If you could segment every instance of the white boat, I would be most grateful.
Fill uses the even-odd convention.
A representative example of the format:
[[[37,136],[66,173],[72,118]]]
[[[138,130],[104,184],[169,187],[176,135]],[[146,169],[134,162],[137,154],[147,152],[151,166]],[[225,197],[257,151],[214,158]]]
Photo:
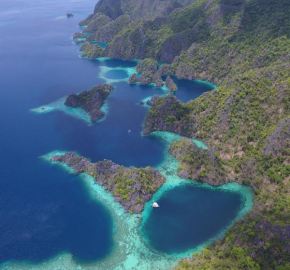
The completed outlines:
[[[153,208],[157,208],[160,207],[157,202],[153,202],[152,206]]]

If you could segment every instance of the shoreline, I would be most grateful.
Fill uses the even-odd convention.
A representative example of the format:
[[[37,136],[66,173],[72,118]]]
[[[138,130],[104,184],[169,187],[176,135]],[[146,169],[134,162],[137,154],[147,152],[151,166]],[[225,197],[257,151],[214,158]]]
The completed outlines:
[[[69,269],[88,270],[97,269],[103,270],[114,269],[136,269],[145,270],[154,268],[157,269],[170,269],[174,267],[179,263],[181,259],[189,257],[195,252],[199,252],[207,245],[218,239],[222,238],[227,230],[234,225],[236,221],[244,217],[253,208],[253,192],[251,188],[237,183],[231,183],[216,187],[203,183],[192,180],[184,179],[177,176],[177,170],[179,163],[168,151],[170,145],[173,141],[183,138],[180,135],[167,132],[155,132],[151,136],[157,136],[166,144],[165,151],[167,151],[165,158],[163,162],[155,167],[160,173],[166,177],[166,182],[155,192],[150,201],[145,204],[144,211],[140,214],[132,214],[126,213],[123,207],[119,203],[115,201],[113,195],[97,183],[93,177],[83,173],[79,174],[80,181],[83,181],[91,199],[100,201],[111,215],[113,220],[113,229],[112,234],[114,245],[111,252],[104,258],[90,264],[78,263],[74,261],[72,255],[68,253],[63,253],[58,255],[46,262],[37,265],[24,263],[10,262],[6,262],[3,269],[7,270],[18,269],[25,270],[32,269],[43,270],[62,269],[66,270]],[[243,198],[244,203],[237,215],[228,226],[224,228],[216,235],[200,245],[185,252],[170,254],[170,255],[157,251],[150,247],[149,241],[141,230],[150,215],[152,209],[151,205],[154,200],[158,200],[164,193],[182,185],[194,185],[205,188],[224,190],[239,193]],[[74,172],[72,168],[63,163],[51,162],[50,158],[55,155],[63,155],[66,151],[54,151],[41,157],[50,162],[50,164],[60,166],[70,173]],[[195,139],[196,143],[200,142],[200,146],[205,147],[207,146],[203,143]]]

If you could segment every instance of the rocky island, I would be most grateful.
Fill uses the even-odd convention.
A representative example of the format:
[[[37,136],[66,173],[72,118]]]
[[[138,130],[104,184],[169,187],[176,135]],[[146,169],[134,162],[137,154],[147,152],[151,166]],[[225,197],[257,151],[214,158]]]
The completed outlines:
[[[96,121],[101,119],[105,116],[104,112],[100,110],[103,105],[104,105],[105,101],[110,94],[111,92],[114,88],[112,85],[106,84],[101,84],[87,91],[85,91],[79,94],[73,94],[68,96],[65,102],[65,105],[71,107],[75,108],[79,107],[83,109],[90,115],[91,119],[92,122],[96,122]]]
[[[53,156],[51,159],[52,162],[62,162],[73,168],[76,173],[86,173],[94,177],[97,183],[101,185],[112,194],[115,198],[124,208],[126,212],[138,214],[142,212],[144,208],[144,204],[151,199],[152,196],[165,181],[165,177],[160,174],[159,172],[154,169],[149,167],[143,168],[123,167],[125,166],[118,165],[109,160],[106,160],[95,163],[91,163],[89,160],[74,153],[68,153],[58,156]]]

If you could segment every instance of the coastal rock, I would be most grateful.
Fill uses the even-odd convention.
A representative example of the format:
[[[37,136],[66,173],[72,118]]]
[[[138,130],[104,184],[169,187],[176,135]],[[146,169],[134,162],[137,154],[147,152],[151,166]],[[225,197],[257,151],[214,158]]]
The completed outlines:
[[[138,63],[136,70],[139,73],[151,73],[155,74],[157,72],[158,68],[158,64],[156,60],[150,58],[146,58]]]
[[[136,74],[135,73],[131,75],[130,74],[129,80],[129,84],[134,84],[138,82],[139,80]]]
[[[79,32],[77,32],[73,35],[73,39],[82,38],[86,38],[86,37],[83,33]]]
[[[96,87],[95,87],[90,90],[83,92],[77,95],[73,94],[69,96],[68,97],[65,102],[65,105],[73,108],[80,107],[86,111],[90,116],[91,117],[91,121],[94,122],[104,117],[105,113],[99,109],[104,105],[105,101],[110,94],[112,90],[114,87],[111,85],[106,84],[102,84]]]
[[[169,91],[169,95],[170,94],[177,91],[177,87],[173,80],[172,81],[171,77],[167,76],[165,83],[165,84]]]
[[[155,87],[161,87],[165,84],[164,83],[161,77],[157,71],[158,71],[158,66],[157,61],[149,58],[147,58],[138,63],[136,70],[139,73],[141,73],[141,76],[137,78],[137,76],[132,76],[132,80],[130,81],[135,82],[133,81],[138,80],[141,85],[147,85],[153,83],[157,86]]]
[[[127,27],[131,21],[130,16],[128,15],[124,15],[117,18],[117,19],[109,23],[102,27],[95,33],[94,38],[96,40],[99,42],[105,42],[107,43],[113,40],[114,37],[120,32]]]
[[[154,74],[148,73],[143,73],[138,79],[138,80],[141,86],[142,85],[147,85],[153,82],[153,77],[152,75]]]
[[[79,22],[79,26],[84,27],[86,27],[94,17],[94,14],[90,14],[87,18]]]
[[[145,136],[153,131],[167,131],[177,133],[181,135],[188,136],[188,129],[193,126],[193,123],[189,123],[184,121],[184,116],[186,116],[189,110],[183,106],[181,102],[177,100],[175,96],[170,96],[168,97],[160,97],[157,101],[151,108],[148,113],[145,120],[145,125],[144,132]]]
[[[102,13],[111,18],[111,19],[115,19],[122,15],[123,14],[122,9],[122,0],[99,0],[95,7],[94,13]]]
[[[162,79],[158,73],[156,73],[154,77],[153,82],[155,83],[156,87],[160,87],[164,86],[164,83]]]
[[[124,208],[126,212],[138,214],[142,212],[145,204],[165,181],[165,177],[160,174],[157,170],[149,167],[143,168],[125,167],[114,163],[110,160],[106,160],[95,163],[91,163],[85,158],[73,153],[68,153],[58,156],[53,156],[51,159],[52,162],[61,162],[66,164],[74,169],[75,173],[86,173],[94,177],[97,183],[103,186],[107,191],[111,192],[117,202],[119,202]]]
[[[90,44],[90,42],[86,41],[85,42],[82,46],[81,45],[80,51],[84,51],[83,52],[82,56],[94,59],[92,58],[98,58],[103,56],[104,54],[104,49],[100,46],[97,44]]]
[[[155,94],[151,99],[146,102],[147,105],[152,106],[158,101],[159,97],[159,95]]]
[[[178,63],[177,69],[176,69],[175,73],[178,79],[184,79],[193,80],[197,79],[211,82],[215,84],[218,84],[218,79],[213,76],[207,72],[203,70],[204,71],[197,71],[193,66],[186,63],[180,62],[179,63],[178,57],[174,62]]]
[[[158,72],[160,76],[170,76],[174,75],[174,71],[171,65],[169,64],[163,64],[159,67]]]

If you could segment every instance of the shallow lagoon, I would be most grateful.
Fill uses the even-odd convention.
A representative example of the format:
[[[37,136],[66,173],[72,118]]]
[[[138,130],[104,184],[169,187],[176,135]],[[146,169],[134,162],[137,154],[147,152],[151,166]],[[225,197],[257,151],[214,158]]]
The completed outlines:
[[[164,192],[178,186],[188,184],[187,180],[181,179],[176,176],[177,165],[175,160],[167,154],[168,142],[181,137],[176,135],[157,134],[147,137],[141,136],[142,124],[148,108],[138,104],[141,100],[157,94],[166,94],[164,89],[158,89],[150,86],[128,85],[125,78],[120,79],[106,73],[121,70],[130,75],[134,70],[137,61],[125,61],[113,59],[103,59],[91,61],[77,57],[77,46],[72,43],[71,35],[78,30],[77,23],[92,11],[96,0],[76,1],[69,0],[61,1],[12,1],[4,0],[0,2],[1,12],[1,22],[0,27],[6,42],[0,43],[0,70],[3,75],[0,82],[1,91],[0,122],[1,126],[0,155],[1,168],[0,193],[1,215],[0,224],[0,259],[0,269],[112,269],[146,269],[155,265],[160,269],[168,269],[177,264],[180,258],[191,255],[193,251],[198,250],[207,243],[183,252],[169,255],[155,250],[143,235],[142,229],[152,210],[148,201],[142,220],[125,213],[109,194],[95,184],[92,179],[84,175],[80,177],[68,174],[59,167],[51,165],[40,157],[56,148],[65,151],[75,151],[96,161],[106,158],[125,165],[144,166],[151,165],[162,171],[167,178],[167,182],[154,196],[153,200],[159,200]],[[104,82],[112,83],[117,87],[106,103],[107,116],[103,121],[93,126],[87,126],[84,112],[74,111],[63,113],[60,102],[55,103],[61,108],[55,112],[36,115],[29,110],[45,104],[54,103],[71,93],[77,93]],[[245,199],[244,206],[237,214],[241,218],[251,207],[251,193],[248,188],[237,186],[224,186],[220,187],[242,194]],[[68,20],[64,15],[68,10],[76,15]],[[132,129],[132,134],[128,136],[128,129]],[[224,232],[227,226],[220,230],[220,234]]]

